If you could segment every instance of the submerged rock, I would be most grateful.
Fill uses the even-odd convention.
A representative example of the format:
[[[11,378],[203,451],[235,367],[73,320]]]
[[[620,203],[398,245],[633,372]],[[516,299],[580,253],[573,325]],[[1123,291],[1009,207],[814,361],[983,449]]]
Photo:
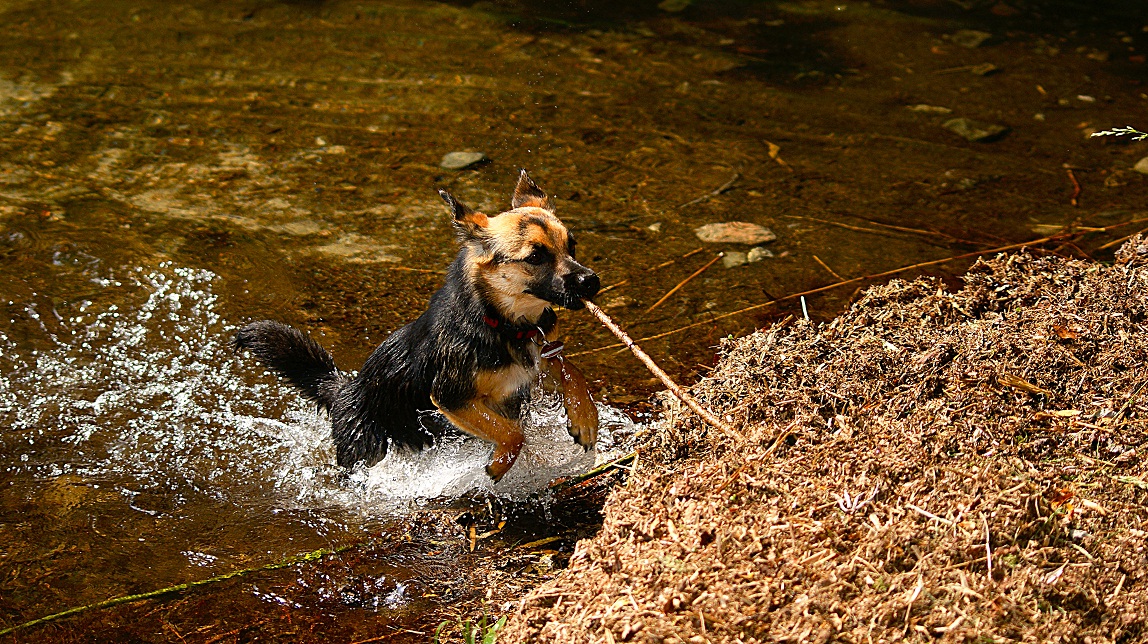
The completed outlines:
[[[747,256],[747,261],[751,263],[761,262],[765,259],[774,257],[774,253],[765,247],[757,246],[748,251]]]
[[[972,142],[991,142],[999,139],[1009,132],[1009,127],[982,122],[962,117],[947,120],[942,126]]]
[[[445,154],[440,163],[440,167],[450,170],[461,170],[471,167],[488,160],[488,158],[483,152],[467,151],[457,151]]]
[[[696,236],[703,242],[716,243],[759,244],[774,241],[777,237],[770,229],[756,224],[745,222],[720,223],[706,224],[695,229]]]
[[[1133,167],[1133,170],[1139,173],[1148,174],[1148,157],[1144,157],[1137,162]]]
[[[735,251],[728,251],[723,254],[722,262],[724,267],[728,269],[737,267],[745,264],[748,262],[747,253]]]
[[[984,63],[982,64],[974,65],[969,69],[970,73],[979,76],[989,76],[999,71],[999,67],[991,63]]]
[[[946,107],[922,104],[913,105],[907,106],[907,109],[911,111],[934,114],[948,114],[952,112],[952,109]]]
[[[992,33],[976,30],[960,30],[951,35],[950,39],[953,43],[970,49],[977,48],[992,37]]]

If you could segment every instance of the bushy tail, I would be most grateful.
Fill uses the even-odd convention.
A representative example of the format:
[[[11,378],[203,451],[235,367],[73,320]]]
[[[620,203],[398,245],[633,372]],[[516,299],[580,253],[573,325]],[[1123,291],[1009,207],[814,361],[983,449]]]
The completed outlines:
[[[234,348],[248,350],[266,366],[277,372],[322,409],[330,412],[337,391],[345,381],[346,377],[338,371],[333,358],[326,350],[299,330],[284,324],[269,320],[263,320],[246,325],[235,335]]]

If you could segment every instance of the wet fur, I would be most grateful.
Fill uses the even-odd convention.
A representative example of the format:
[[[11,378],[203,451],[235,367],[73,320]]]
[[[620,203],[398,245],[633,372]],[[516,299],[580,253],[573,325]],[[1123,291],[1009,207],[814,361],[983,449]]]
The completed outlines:
[[[523,334],[536,327],[550,335],[557,321],[551,307],[582,308],[581,297],[591,298],[598,290],[598,277],[574,259],[574,240],[553,213],[550,199],[522,172],[512,200],[513,209],[492,217],[470,210],[444,191],[440,193],[452,211],[461,248],[451,265],[443,287],[432,296],[427,310],[414,321],[396,331],[375,349],[355,378],[339,371],[329,353],[301,332],[277,321],[258,321],[243,327],[235,338],[235,347],[247,350],[330,414],[338,464],[347,467],[361,461],[374,465],[394,444],[420,449],[432,444],[446,428],[429,420],[437,408],[458,428],[497,444],[489,472],[496,480],[512,465],[521,446],[520,412],[540,369],[539,346]],[[596,436],[596,415],[589,435]],[[585,439],[572,429],[577,441]]]

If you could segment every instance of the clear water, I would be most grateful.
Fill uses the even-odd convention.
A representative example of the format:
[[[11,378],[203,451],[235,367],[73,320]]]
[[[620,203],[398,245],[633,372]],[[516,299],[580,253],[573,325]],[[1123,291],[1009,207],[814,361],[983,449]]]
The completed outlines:
[[[803,311],[797,299],[725,318],[723,314],[846,279],[1046,236],[1064,225],[1107,226],[1140,216],[1148,186],[1132,168],[1148,151],[1144,144],[1088,139],[1089,130],[1145,123],[1143,2],[989,2],[934,0],[854,2],[432,2],[421,0],[220,3],[105,0],[99,3],[0,2],[0,370],[0,627],[75,606],[377,538],[377,547],[160,602],[118,607],[28,633],[26,641],[215,640],[353,641],[375,637],[429,641],[420,631],[455,610],[474,614],[490,589],[510,599],[531,583],[509,537],[510,561],[470,551],[461,533],[407,528],[416,508],[443,508],[435,499],[490,495],[514,503],[617,449],[635,427],[618,410],[600,408],[606,426],[597,454],[582,454],[566,435],[556,401],[543,399],[531,412],[527,452],[498,487],[483,476],[489,445],[461,435],[419,454],[395,453],[375,467],[346,473],[334,467],[327,425],[289,389],[226,346],[235,324],[273,316],[309,329],[347,367],[357,367],[380,338],[422,311],[456,249],[436,188],[445,188],[488,213],[506,207],[518,168],[529,167],[579,239],[580,256],[612,288],[598,300],[636,339],[687,330],[641,343],[680,383],[704,377],[721,339]],[[627,356],[608,349],[576,358],[600,400],[641,406],[661,384]],[[767,260],[695,273],[719,252],[749,255],[747,244],[700,242],[695,227],[728,220],[758,223],[778,234]],[[942,126],[949,116],[905,109],[919,103],[1013,128],[997,143],[970,143]],[[571,354],[616,342],[590,315],[561,316]],[[853,297],[853,286],[807,298],[812,318],[829,319]],[[544,530],[563,531],[565,553],[582,534],[525,502],[506,532],[534,513]],[[444,153],[481,149],[491,162],[459,173],[437,167]],[[1136,229],[1122,228],[1054,249],[1105,257],[1104,244]],[[972,50],[951,40],[961,28],[991,31],[993,39]],[[506,574],[489,588],[473,582],[494,569]],[[999,69],[986,77],[969,72],[987,62]],[[943,275],[959,275],[964,264],[937,266]]]

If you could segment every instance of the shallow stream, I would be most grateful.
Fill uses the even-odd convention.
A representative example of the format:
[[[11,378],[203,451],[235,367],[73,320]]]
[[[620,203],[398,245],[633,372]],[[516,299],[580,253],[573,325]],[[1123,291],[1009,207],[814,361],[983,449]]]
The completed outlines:
[[[594,503],[548,498],[547,484],[619,452],[654,407],[649,396],[661,387],[604,332],[584,313],[560,314],[565,342],[592,383],[607,425],[595,455],[574,448],[552,399],[533,409],[528,451],[506,480],[493,488],[482,472],[489,446],[460,436],[421,454],[395,453],[369,471],[336,468],[325,420],[227,343],[236,328],[251,319],[276,318],[307,330],[353,371],[383,337],[422,311],[456,249],[437,187],[488,213],[506,209],[517,168],[528,167],[579,239],[580,258],[603,277],[602,306],[638,338],[653,355],[682,383],[705,377],[722,339],[791,315],[832,318],[866,282],[727,316],[731,312],[836,282],[1078,229],[1121,225],[1045,247],[1047,251],[1106,258],[1105,243],[1143,228],[1148,178],[1133,169],[1147,145],[1086,138],[1093,130],[1132,124],[1148,130],[1148,16],[1141,3],[987,2],[544,2],[107,2],[0,2],[0,508],[0,628],[76,606],[291,559],[321,549],[355,547],[311,563],[255,574],[158,600],[93,611],[7,636],[24,641],[354,641],[380,637],[424,643],[441,619],[513,611],[515,595],[553,574],[594,524]],[[754,245],[699,240],[695,227],[732,220],[767,226],[778,239]],[[969,142],[943,125],[958,115],[1010,128],[994,142]],[[462,171],[439,167],[443,154],[468,149],[485,152],[488,162]],[[963,271],[968,260],[928,267],[946,280]],[[967,30],[989,34],[970,48]]]

